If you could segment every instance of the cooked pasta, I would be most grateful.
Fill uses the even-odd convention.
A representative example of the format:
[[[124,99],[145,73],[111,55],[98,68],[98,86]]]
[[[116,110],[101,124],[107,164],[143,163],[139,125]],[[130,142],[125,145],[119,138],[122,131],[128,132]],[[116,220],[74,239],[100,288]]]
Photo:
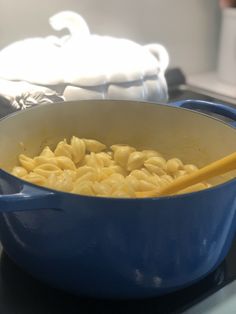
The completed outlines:
[[[111,197],[125,197],[134,198],[142,192],[157,190],[173,182],[175,179],[197,170],[198,168],[192,164],[188,164],[184,165],[180,159],[174,158],[167,160],[157,151],[153,150],[138,150],[132,146],[117,144],[108,148],[102,143],[93,139],[84,139],[73,136],[69,142],[65,139],[57,144],[54,150],[46,145],[38,156],[32,157],[21,154],[18,156],[19,164],[12,169],[12,174],[22,179],[35,184],[56,190],[84,195]],[[206,183],[199,183],[177,193],[187,193],[204,189],[209,187],[210,185]]]

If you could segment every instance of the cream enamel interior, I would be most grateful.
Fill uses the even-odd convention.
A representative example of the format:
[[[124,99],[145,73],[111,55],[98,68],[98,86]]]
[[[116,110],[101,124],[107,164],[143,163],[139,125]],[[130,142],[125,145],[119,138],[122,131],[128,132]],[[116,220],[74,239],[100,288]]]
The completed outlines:
[[[54,148],[56,143],[65,138],[70,138],[74,135],[83,138],[96,139],[107,145],[122,143],[132,145],[139,149],[155,149],[162,153],[165,158],[178,157],[185,163],[192,163],[201,167],[232,152],[236,151],[236,130],[217,120],[189,110],[176,108],[168,106],[134,101],[87,100],[87,101],[64,102],[38,106],[15,114],[4,119],[0,123],[0,148],[1,152],[0,163],[1,168],[8,171],[18,163],[17,156],[22,153],[32,156],[37,155],[44,146],[48,145]],[[218,179],[214,182],[220,182],[231,178],[235,175],[231,173]]]

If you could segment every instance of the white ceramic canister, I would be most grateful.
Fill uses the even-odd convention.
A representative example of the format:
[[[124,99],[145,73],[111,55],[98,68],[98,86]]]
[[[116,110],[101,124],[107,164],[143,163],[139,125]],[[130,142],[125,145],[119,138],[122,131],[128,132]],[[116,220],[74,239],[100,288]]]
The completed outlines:
[[[88,26],[83,18],[75,12],[63,11],[52,16],[49,21],[53,29],[57,31],[67,29],[69,34],[62,37],[51,36],[45,37],[28,38],[14,43],[0,51],[0,78],[12,81],[23,81],[57,90],[61,90],[61,95],[66,100],[93,99],[123,99],[144,100],[160,102],[168,101],[168,90],[164,74],[169,62],[169,57],[167,51],[162,45],[155,43],[142,46],[135,42],[127,39],[108,36],[101,36],[90,33]]]

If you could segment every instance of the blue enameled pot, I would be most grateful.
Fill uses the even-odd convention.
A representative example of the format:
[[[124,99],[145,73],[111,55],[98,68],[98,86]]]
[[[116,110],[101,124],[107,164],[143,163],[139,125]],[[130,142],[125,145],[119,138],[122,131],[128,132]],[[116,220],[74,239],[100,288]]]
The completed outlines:
[[[97,139],[109,145],[116,143],[126,143],[141,149],[149,148],[159,150],[166,157],[178,157],[186,163],[193,163],[201,166],[236,151],[236,131],[233,126],[201,113],[177,107],[183,106],[192,109],[202,109],[224,115],[236,121],[236,110],[230,107],[197,101],[189,101],[168,105],[130,101],[98,101],[94,100],[42,105],[11,115],[0,121],[0,173],[0,239],[7,254],[21,267],[35,277],[51,285],[80,295],[110,298],[132,298],[156,296],[180,289],[195,282],[208,274],[223,260],[229,249],[235,235],[236,223],[236,180],[232,178],[233,174],[219,179],[226,182],[200,192],[169,197],[138,199],[122,199],[91,197],[59,192],[32,185],[12,176],[8,172],[17,161],[17,155],[22,152],[30,155],[35,154],[45,145],[53,145],[61,139],[75,135],[80,137]]]

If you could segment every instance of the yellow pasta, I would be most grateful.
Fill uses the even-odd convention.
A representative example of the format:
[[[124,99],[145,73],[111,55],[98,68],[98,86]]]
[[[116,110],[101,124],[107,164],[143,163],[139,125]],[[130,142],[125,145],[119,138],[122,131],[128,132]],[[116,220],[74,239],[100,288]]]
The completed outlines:
[[[153,190],[158,187],[154,186],[156,185],[148,181],[144,180],[139,180],[139,184],[137,190],[140,191],[148,191]]]
[[[86,149],[88,152],[92,152],[97,153],[103,151],[106,147],[107,146],[102,143],[96,140],[87,139],[83,139],[84,143],[85,143]]]
[[[15,176],[20,178],[25,176],[29,173],[27,171],[24,167],[16,166],[15,166],[12,171],[12,174],[15,175]]]
[[[115,165],[115,161],[113,159],[112,161],[112,156],[109,154],[105,152],[99,152],[101,153],[97,153],[96,156],[97,161],[101,164],[102,163],[104,167],[106,167],[110,166]]]
[[[118,189],[123,185],[125,177],[121,174],[117,173],[112,173],[114,174],[110,175],[107,179],[103,180],[103,182],[109,184],[111,187],[113,192]]]
[[[141,170],[135,169],[137,170],[134,170],[130,172],[130,176],[134,176],[135,178],[143,180],[141,179],[145,179],[144,180],[148,179],[149,175],[144,169],[139,169]]]
[[[94,152],[90,152],[92,153],[86,155],[84,159],[83,164],[88,166],[96,168],[103,167],[104,165],[104,160],[101,158],[97,157],[97,156]]]
[[[63,172],[59,175],[58,175],[55,173],[50,174],[45,183],[46,187],[54,189],[59,190],[66,192],[71,192],[74,186],[73,180],[73,176],[69,173],[67,172]]]
[[[71,140],[71,151],[73,159],[74,162],[77,163],[83,159],[85,155],[86,150],[86,146],[84,141],[83,140],[78,138],[74,136],[73,136]]]
[[[124,168],[126,168],[129,157],[131,153],[135,151],[136,150],[132,147],[124,145],[112,145],[111,148],[113,150],[114,154],[114,161],[118,164]]]
[[[77,171],[67,169],[62,172],[66,174],[66,175],[71,177],[73,182],[74,181],[77,179]]]
[[[161,179],[164,180],[169,183],[173,182],[174,179],[169,175],[165,174],[167,175],[163,175],[162,174]]]
[[[19,155],[19,164],[12,169],[12,174],[22,179],[35,184],[56,190],[84,195],[108,197],[123,197],[135,198],[141,192],[145,192],[157,190],[171,183],[177,178],[188,174],[198,169],[195,165],[191,164],[184,165],[180,159],[174,158],[167,160],[157,150],[138,150],[132,146],[117,144],[108,148],[102,143],[94,139],[83,139],[73,136],[69,142],[65,139],[59,142],[56,146],[54,150],[47,146],[35,157],[30,157],[23,154]],[[210,187],[208,183],[199,183],[179,192],[178,194],[198,191]]]
[[[127,163],[127,170],[131,171],[137,169],[141,168],[143,165],[145,159],[145,155],[141,152],[135,151],[130,154]]]
[[[25,155],[21,154],[19,156],[19,161],[20,165],[28,171],[32,171],[36,166],[36,164],[35,160]]]
[[[69,158],[72,158],[72,148],[67,142],[65,138],[64,140],[58,143],[56,148],[54,152],[55,156],[65,156]]]
[[[76,170],[76,167],[73,161],[69,158],[65,156],[59,156],[55,158],[56,164],[63,170],[69,169],[70,170]]]
[[[96,181],[93,185],[93,190],[96,196],[97,195],[104,196],[108,196],[112,194],[112,186],[108,183],[110,182],[104,182],[106,181],[98,182]]]
[[[45,177],[48,177],[53,173],[58,175],[61,174],[62,171],[61,170],[59,167],[53,164],[49,163],[44,163],[46,164],[43,164],[34,168],[34,173],[36,173]]]
[[[72,191],[74,193],[84,195],[95,195],[93,188],[93,183],[89,180],[85,180],[85,181],[75,184],[75,185]]]
[[[186,164],[188,165],[184,165],[183,168],[187,173],[190,173],[195,171],[199,169],[194,165],[190,164]]]
[[[41,156],[51,158],[49,157],[54,157],[55,155],[49,147],[50,146],[46,146],[42,151],[40,155]]]
[[[88,181],[93,181],[93,182],[97,180],[98,178],[98,174],[96,170],[92,170],[94,171],[88,172],[78,178],[75,182],[75,184],[79,184],[80,182],[90,180]]]
[[[134,176],[129,175],[129,176],[126,177],[126,180],[129,185],[136,191],[138,191],[140,188],[140,180],[138,179]]]
[[[168,160],[166,164],[166,166],[167,172],[173,174],[177,172],[177,171],[182,169],[183,168],[183,164],[181,160],[177,158],[173,158],[169,160]]]
[[[176,178],[186,175],[188,172],[185,170],[177,170],[174,174],[174,178]]]
[[[76,169],[77,176],[79,177],[87,173],[88,172],[95,170],[93,169],[94,168],[86,165],[85,165],[83,166],[81,166]]]
[[[128,175],[127,174],[127,173],[126,169],[123,168],[119,165],[113,165],[108,168],[114,173],[120,174],[124,176]]]
[[[155,157],[151,157],[147,159],[144,163],[145,167],[152,173],[154,173],[158,175],[162,175],[166,174],[166,160],[162,157],[159,156]]]
[[[35,164],[36,167],[40,165],[47,164],[45,163],[49,164],[52,164],[57,166],[58,164],[57,159],[54,157],[47,157],[43,156],[39,156],[34,158]]]
[[[24,176],[23,179],[29,182],[40,185],[46,185],[46,178],[43,176],[34,172],[30,172],[30,173]]]
[[[145,156],[145,160],[146,159],[153,157],[162,157],[162,155],[158,152],[154,150],[144,150],[142,151]]]

